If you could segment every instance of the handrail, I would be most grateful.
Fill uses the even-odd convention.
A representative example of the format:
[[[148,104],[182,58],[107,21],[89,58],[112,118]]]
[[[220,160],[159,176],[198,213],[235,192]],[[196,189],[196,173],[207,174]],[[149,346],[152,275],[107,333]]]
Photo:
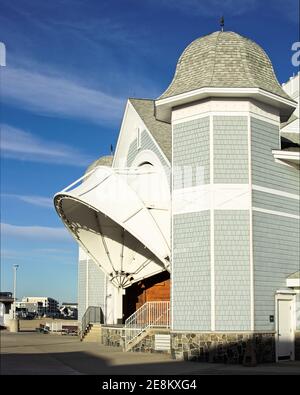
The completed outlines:
[[[82,318],[81,323],[81,334],[83,335],[90,324],[93,324],[98,323],[103,324],[104,322],[104,315],[103,310],[101,306],[89,306],[85,312]]]
[[[125,324],[125,345],[127,350],[129,344],[143,332],[148,328],[153,327],[160,327],[169,328],[170,324],[170,301],[153,301],[151,302],[147,302],[143,305],[134,313],[126,319]]]
[[[137,175],[148,174],[152,174],[157,173],[153,170],[149,171],[142,170],[138,167],[133,167],[115,168],[99,165],[94,168],[79,178],[59,192],[60,194],[65,193],[67,193],[70,189],[74,187],[82,181],[89,177],[92,174],[98,169],[100,168],[104,168],[109,171],[107,172],[110,173],[106,176],[109,177],[112,173],[127,175]],[[139,173],[135,172],[139,171]]]

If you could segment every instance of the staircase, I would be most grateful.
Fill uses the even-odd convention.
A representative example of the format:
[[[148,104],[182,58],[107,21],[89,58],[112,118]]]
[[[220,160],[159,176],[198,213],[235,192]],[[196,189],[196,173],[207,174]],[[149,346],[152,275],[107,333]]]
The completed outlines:
[[[102,339],[101,338],[102,335],[101,330],[101,324],[90,324],[89,327],[82,338],[81,337],[81,341],[86,342],[95,342],[100,343]]]
[[[83,316],[81,322],[81,330],[80,335],[81,341],[94,342],[101,342],[101,327],[104,322],[104,317],[102,308],[98,306],[89,306]]]
[[[153,301],[151,302],[147,302],[143,305],[134,313],[126,319],[125,324],[125,351],[129,351],[131,349],[147,336],[150,329],[153,328],[169,328],[170,324],[170,301]]]

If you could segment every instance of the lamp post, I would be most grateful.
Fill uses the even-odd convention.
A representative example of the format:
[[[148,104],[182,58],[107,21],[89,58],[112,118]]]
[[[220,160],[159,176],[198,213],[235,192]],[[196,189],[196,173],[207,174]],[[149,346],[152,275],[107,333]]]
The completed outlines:
[[[17,270],[19,266],[20,265],[14,264],[13,267],[14,274],[13,289],[14,302],[13,313],[13,319],[16,319],[16,297],[17,281]]]

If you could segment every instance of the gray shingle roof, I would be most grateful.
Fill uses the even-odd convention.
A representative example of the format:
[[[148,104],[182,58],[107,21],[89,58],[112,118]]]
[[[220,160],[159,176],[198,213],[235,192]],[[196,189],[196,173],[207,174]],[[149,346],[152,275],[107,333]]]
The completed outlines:
[[[281,129],[282,129],[294,121],[298,119],[298,123],[299,122],[299,118],[294,114],[292,114],[287,121],[281,123]]]
[[[253,41],[234,32],[223,32],[219,31],[197,39],[190,44],[184,51],[178,61],[174,77],[171,83],[167,89],[160,97],[160,99],[169,97],[197,89],[206,87],[227,88],[260,88],[284,98],[291,99],[284,91],[280,85],[275,75],[270,59],[261,47]]]
[[[171,143],[171,124],[163,122],[156,119],[154,113],[154,100],[148,99],[142,99],[130,98],[129,100],[145,124],[145,125],[169,161],[171,160],[171,154],[172,150]]]
[[[87,169],[85,173],[86,174],[95,168],[95,167],[100,166],[110,166],[112,165],[113,157],[112,155],[107,155],[109,156],[103,156],[91,163]]]

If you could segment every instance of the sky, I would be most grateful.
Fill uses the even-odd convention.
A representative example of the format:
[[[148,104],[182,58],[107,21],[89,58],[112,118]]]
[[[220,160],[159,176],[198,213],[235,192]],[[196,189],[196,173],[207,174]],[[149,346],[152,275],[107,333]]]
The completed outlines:
[[[49,2],[37,0],[0,0],[0,41],[6,45],[6,66],[0,67],[1,177],[1,291],[12,291],[13,281],[12,265],[18,264],[17,296],[51,296],[61,301],[77,301],[77,271],[78,249],[76,243],[67,232],[56,214],[52,202],[53,195],[80,177],[91,162],[101,156],[109,153],[111,144],[116,144],[127,97],[156,98],[166,89],[172,78],[177,60],[186,46],[195,39],[219,29],[219,19],[222,14],[225,18],[225,30],[233,31],[250,38],[262,46],[270,57],[280,84],[286,81],[297,71],[291,62],[293,43],[298,41],[298,0],[137,0],[53,0]]]

